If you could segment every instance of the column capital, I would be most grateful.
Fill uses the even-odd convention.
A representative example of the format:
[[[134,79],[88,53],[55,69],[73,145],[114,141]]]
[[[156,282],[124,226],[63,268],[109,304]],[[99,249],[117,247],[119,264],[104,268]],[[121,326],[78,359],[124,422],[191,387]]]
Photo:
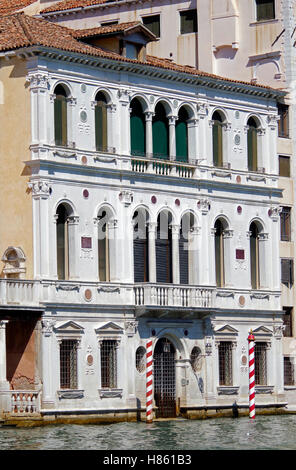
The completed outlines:
[[[178,116],[172,115],[168,115],[167,118],[168,118],[169,126],[175,126],[176,121],[178,120]]]
[[[9,322],[9,320],[0,320],[0,329],[1,329],[5,330],[6,328],[6,326]]]
[[[151,232],[156,232],[157,224],[157,222],[148,222],[147,225],[149,234]]]
[[[79,223],[79,216],[71,215],[73,216],[69,216],[67,219],[68,225],[78,225]]]

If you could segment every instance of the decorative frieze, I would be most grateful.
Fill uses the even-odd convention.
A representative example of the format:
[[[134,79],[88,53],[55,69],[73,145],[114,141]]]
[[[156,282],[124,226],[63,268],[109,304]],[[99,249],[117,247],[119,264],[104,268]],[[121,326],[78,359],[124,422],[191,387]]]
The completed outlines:
[[[36,88],[47,89],[49,88],[50,80],[48,74],[47,74],[39,72],[36,73],[28,74],[25,81],[30,83],[30,89],[32,90]]]
[[[37,197],[48,198],[50,194],[51,189],[49,183],[45,181],[39,180],[37,181],[33,181],[28,183],[29,190],[30,189],[31,189],[33,198],[34,197]]]
[[[124,204],[125,207],[128,207],[133,201],[133,192],[131,191],[125,190],[120,192],[119,197],[120,201]]]

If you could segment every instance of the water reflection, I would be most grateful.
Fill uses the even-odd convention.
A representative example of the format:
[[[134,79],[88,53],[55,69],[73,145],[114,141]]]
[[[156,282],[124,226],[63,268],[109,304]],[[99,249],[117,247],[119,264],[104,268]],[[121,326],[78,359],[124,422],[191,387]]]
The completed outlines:
[[[226,418],[202,420],[180,420],[155,422],[150,425],[143,423],[118,423],[107,425],[56,425],[34,428],[0,428],[0,450],[7,450],[130,450],[134,449],[151,450],[196,450],[205,449],[209,450],[218,449],[265,449],[292,450],[296,449],[294,438],[296,430],[296,415],[287,416],[257,416],[255,422],[247,418]]]

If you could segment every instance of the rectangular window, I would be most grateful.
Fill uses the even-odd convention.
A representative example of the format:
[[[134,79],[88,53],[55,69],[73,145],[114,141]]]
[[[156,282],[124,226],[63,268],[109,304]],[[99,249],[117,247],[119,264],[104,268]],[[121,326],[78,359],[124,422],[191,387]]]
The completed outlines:
[[[102,388],[117,388],[117,351],[116,347],[117,343],[115,340],[103,340],[101,348],[101,384]]]
[[[281,282],[285,285],[290,288],[293,284],[293,259],[285,258],[281,260]]]
[[[224,341],[219,344],[218,352],[219,356],[219,384],[223,386],[224,385],[228,386],[232,385],[232,343]]]
[[[280,120],[279,118],[278,125],[278,136],[281,137],[288,138],[289,136],[289,106],[282,104],[278,103],[278,113]]]
[[[284,385],[294,385],[294,367],[292,362],[290,358],[288,357],[284,357]]]
[[[275,19],[275,7],[274,0],[256,0],[257,21],[261,21]]]
[[[145,27],[147,27],[156,37],[160,37],[160,15],[151,15],[153,16],[148,16],[142,17],[142,21]]]
[[[118,20],[114,20],[112,21],[113,20],[109,21],[103,22],[102,21],[101,26],[109,26],[116,25],[118,24]]]
[[[282,207],[282,211],[280,215],[280,219],[281,225],[280,223],[281,231],[281,241],[291,241],[291,208],[289,207]]]
[[[194,9],[193,10],[189,10],[180,12],[180,33],[183,34],[191,33],[195,33],[198,31],[197,20],[197,11],[198,10]]]
[[[60,347],[60,385],[61,389],[77,389],[78,385],[77,384],[77,340],[62,340]]]
[[[293,336],[292,325],[292,319],[293,307],[283,307],[283,312],[284,310],[283,317],[283,324],[285,327],[283,334],[284,337],[291,337]]]
[[[290,157],[286,156],[279,155],[279,176],[284,177],[290,177]]]
[[[267,385],[267,356],[266,352],[267,350],[267,344],[262,342],[255,342],[255,354],[254,352],[255,360],[255,384],[258,385]]]

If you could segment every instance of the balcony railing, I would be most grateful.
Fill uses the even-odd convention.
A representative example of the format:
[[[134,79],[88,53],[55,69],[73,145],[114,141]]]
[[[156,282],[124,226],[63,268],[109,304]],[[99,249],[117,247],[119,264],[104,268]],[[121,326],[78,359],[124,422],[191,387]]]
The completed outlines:
[[[40,412],[40,391],[28,390],[22,390],[17,391],[10,391],[10,413],[14,415],[21,416],[30,415],[35,414]]]
[[[47,304],[104,305],[119,305],[173,307],[205,308],[266,310],[270,309],[281,310],[280,301],[280,291],[265,289],[255,290],[230,287],[224,288],[218,288],[214,286],[201,286],[147,283],[113,283],[90,281],[34,280],[0,279],[0,306],[24,308],[42,308]]]

